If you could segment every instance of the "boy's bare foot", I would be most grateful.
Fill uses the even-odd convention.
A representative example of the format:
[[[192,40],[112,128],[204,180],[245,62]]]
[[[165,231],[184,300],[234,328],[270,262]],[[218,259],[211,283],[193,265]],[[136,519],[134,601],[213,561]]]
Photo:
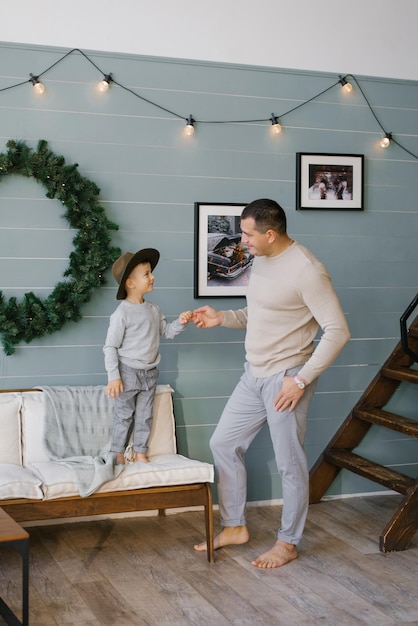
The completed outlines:
[[[148,463],[149,461],[145,453],[134,452],[134,462]]]
[[[248,542],[249,538],[249,533],[246,526],[239,526],[235,527],[224,527],[220,533],[214,537],[214,549],[216,550],[228,545],[239,545]],[[207,551],[207,544],[206,541],[194,545],[194,550],[201,552]]]
[[[268,551],[260,556],[256,560],[252,561],[252,565],[259,568],[269,569],[273,568],[280,567],[297,558],[297,549],[295,545],[284,542],[280,540],[277,540],[273,547]]]
[[[125,464],[125,460],[124,453],[117,453],[116,456],[116,464]]]

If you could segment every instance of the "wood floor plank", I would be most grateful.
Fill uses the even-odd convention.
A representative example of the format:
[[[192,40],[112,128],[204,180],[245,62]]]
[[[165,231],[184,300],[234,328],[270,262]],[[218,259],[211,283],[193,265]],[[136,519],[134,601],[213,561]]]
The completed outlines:
[[[214,603],[205,601],[186,580],[183,576],[184,570],[184,561],[180,558],[173,558],[176,550],[180,556],[188,553],[161,527],[168,526],[159,520],[155,522],[149,521],[142,524],[142,520],[130,520],[125,532],[119,536],[115,544],[127,563],[137,575],[137,585],[141,594],[144,581],[148,586],[152,586],[157,597],[155,605],[149,604],[147,609],[152,612],[150,616],[151,622],[157,624],[164,623],[172,625],[177,619],[179,624],[229,624],[222,617]],[[165,620],[161,614],[161,598],[166,602]],[[205,571],[209,572],[212,566],[205,560],[204,565]],[[174,518],[167,521],[170,526],[175,523]],[[157,533],[155,525],[159,526]]]
[[[251,540],[243,546],[228,546],[216,552],[216,564],[209,564],[204,553],[195,553],[192,545],[205,537],[201,511],[187,511],[162,517],[144,516],[28,528],[30,535],[30,626],[201,626],[256,625],[272,626],[394,626],[418,624],[418,600],[416,590],[418,575],[418,543],[416,537],[408,550],[383,554],[378,551],[378,534],[382,520],[388,519],[395,502],[392,495],[383,495],[326,501],[310,507],[305,536],[300,546],[298,559],[282,568],[267,570],[254,568],[250,562],[274,544],[281,513],[281,506],[248,507],[248,518]],[[13,610],[19,613],[21,606],[21,561],[15,551],[0,550],[0,595],[5,595]],[[219,511],[214,511],[215,528],[219,528]]]
[[[249,603],[253,609],[257,610],[263,617],[264,623],[269,625],[280,624],[311,624],[311,620],[307,618],[289,601],[282,585],[275,584],[271,587],[265,584],[265,577],[272,573],[253,569],[248,571],[248,575],[244,576],[241,564],[235,558],[228,558],[223,560],[218,569],[216,574],[222,581],[226,588],[231,588]],[[306,588],[300,588],[298,592],[305,593]],[[296,593],[294,588],[291,593]]]
[[[230,564],[237,560],[239,570],[246,569],[248,577],[244,578],[242,571],[238,572],[237,588],[241,587],[246,593],[248,597],[247,601],[254,604],[254,596],[259,595],[265,623],[302,624],[311,624],[315,621],[326,622],[329,614],[335,611],[335,607],[339,607],[338,622],[341,626],[353,624],[357,616],[364,616],[364,623],[380,626],[391,623],[380,610],[375,610],[366,602],[349,592],[341,585],[335,585],[332,579],[324,573],[318,576],[318,572],[307,566],[303,558],[293,562],[284,568],[271,571],[260,570],[251,566],[251,560],[269,548],[275,540],[275,532],[271,531],[272,525],[277,522],[278,514],[267,507],[252,512],[249,516],[249,525],[252,529],[256,528],[256,518],[263,518],[268,527],[263,529],[264,533],[255,533],[256,539],[246,546],[227,547],[220,552],[228,553],[228,559],[222,561],[217,573],[230,588],[233,584],[234,579]],[[281,605],[277,600],[277,590],[278,586],[280,591]],[[265,587],[265,594],[260,593],[259,587]],[[222,575],[226,568],[227,575]]]
[[[378,523],[371,525],[369,518],[350,506],[350,498],[346,501],[333,501],[323,502],[310,506],[308,514],[308,523],[311,521],[320,526],[326,524],[329,533],[333,534],[343,540],[352,547],[364,553],[379,553],[379,534],[381,529]]]
[[[104,626],[112,626],[119,624],[126,626],[147,626],[148,622],[143,619],[140,612],[136,611],[132,603],[125,603],[121,601],[120,595],[108,581],[103,582],[76,584],[74,586],[100,624]]]
[[[409,580],[409,575],[406,570],[395,582],[392,572],[385,565],[387,555],[381,553],[374,555],[365,555],[358,551],[347,547],[346,543],[335,537],[327,543],[326,548],[318,553],[314,557],[315,541],[311,549],[312,553],[311,560],[315,557],[315,564],[319,571],[327,572],[332,580],[382,612],[392,623],[397,624],[403,620],[408,622],[417,617],[416,583]],[[326,541],[327,534],[325,529],[317,527],[317,537],[322,534]],[[402,595],[398,592],[402,587]],[[308,553],[304,556],[308,560]]]

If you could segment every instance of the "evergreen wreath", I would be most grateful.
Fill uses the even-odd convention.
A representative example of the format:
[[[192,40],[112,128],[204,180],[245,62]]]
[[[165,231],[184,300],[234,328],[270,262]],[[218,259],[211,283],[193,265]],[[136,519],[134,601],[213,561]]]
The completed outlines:
[[[66,165],[64,157],[56,155],[50,150],[45,140],[40,140],[36,151],[24,143],[10,140],[7,144],[7,152],[0,154],[0,182],[6,174],[19,174],[34,179],[46,189],[46,197],[58,200],[67,208],[63,216],[72,228],[78,231],[73,240],[74,248],[69,257],[69,264],[63,275],[69,280],[58,282],[51,293],[43,300],[31,292],[25,293],[21,303],[13,296],[7,301],[0,290],[0,328],[1,340],[6,356],[15,353],[14,345],[23,340],[28,343],[34,339],[59,330],[69,321],[78,322],[82,316],[80,310],[82,305],[90,300],[93,290],[105,283],[104,273],[121,253],[119,248],[111,246],[110,230],[117,230],[118,226],[107,219],[103,207],[98,203],[99,188],[92,182],[78,173],[78,164]]]

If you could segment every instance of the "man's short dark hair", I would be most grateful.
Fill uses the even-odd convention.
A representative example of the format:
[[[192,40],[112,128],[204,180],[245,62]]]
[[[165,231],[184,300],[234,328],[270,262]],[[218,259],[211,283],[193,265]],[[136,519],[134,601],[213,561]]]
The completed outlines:
[[[280,234],[286,234],[287,224],[286,214],[281,206],[276,201],[268,199],[259,199],[252,202],[245,207],[241,214],[241,219],[253,218],[255,223],[255,229],[261,233],[265,233],[269,230],[273,230]]]

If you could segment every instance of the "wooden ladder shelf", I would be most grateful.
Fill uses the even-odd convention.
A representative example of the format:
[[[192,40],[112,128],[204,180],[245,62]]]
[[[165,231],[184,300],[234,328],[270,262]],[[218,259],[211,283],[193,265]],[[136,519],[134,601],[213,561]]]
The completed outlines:
[[[418,354],[418,315],[407,331],[409,349],[407,354],[402,341],[397,345],[316,462],[310,473],[310,504],[318,503],[342,469],[348,470],[397,492],[404,496],[396,510],[380,535],[380,551],[385,552],[406,549],[418,529],[418,480],[405,475],[373,462],[353,453],[373,424],[393,430],[414,438],[418,438],[418,420],[411,419],[383,410],[385,406],[401,383],[418,384],[418,370],[411,367],[415,360],[410,353]]]

